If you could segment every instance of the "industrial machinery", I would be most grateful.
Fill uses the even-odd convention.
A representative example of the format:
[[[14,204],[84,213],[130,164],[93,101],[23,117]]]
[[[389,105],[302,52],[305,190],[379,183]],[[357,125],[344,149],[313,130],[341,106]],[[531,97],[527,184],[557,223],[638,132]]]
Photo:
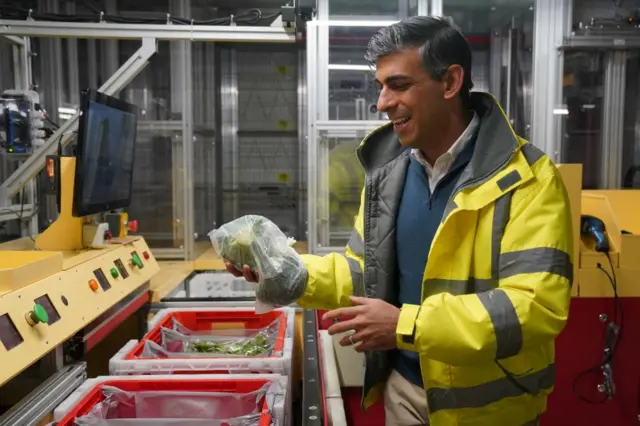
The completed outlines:
[[[11,380],[45,357],[53,356],[60,383],[70,381],[61,373],[66,358],[76,360],[107,336],[123,321],[148,301],[148,282],[158,271],[158,266],[143,238],[128,235],[129,219],[114,209],[126,208],[130,202],[136,137],[137,112],[134,106],[97,92],[90,91],[83,94],[76,157],[48,157],[47,177],[59,187],[59,218],[35,239],[26,238],[0,245],[0,389],[0,397],[13,396],[13,392],[4,392]],[[37,398],[25,398],[0,419],[0,424],[25,424],[19,419],[33,421],[34,404],[40,407],[39,414],[51,411],[73,388],[58,387],[53,391],[54,384],[45,382],[48,391]],[[106,211],[110,215],[107,221],[122,224],[115,236],[108,233],[108,225],[103,216]],[[77,371],[72,369],[68,373],[77,375]]]
[[[0,114],[0,135],[3,150],[9,155],[22,154],[31,154],[34,149],[43,145],[46,135],[44,123],[46,116],[45,112],[41,110],[38,92],[31,91],[7,90],[0,95],[0,106],[2,109],[2,114]]]

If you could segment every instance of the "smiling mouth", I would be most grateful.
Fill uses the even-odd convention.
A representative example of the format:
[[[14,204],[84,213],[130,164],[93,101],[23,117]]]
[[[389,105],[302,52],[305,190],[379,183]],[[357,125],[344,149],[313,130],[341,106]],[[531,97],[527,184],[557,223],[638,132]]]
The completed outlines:
[[[404,118],[396,120],[393,121],[393,126],[397,129],[401,128],[409,122],[411,118],[409,117],[405,117],[407,118]]]

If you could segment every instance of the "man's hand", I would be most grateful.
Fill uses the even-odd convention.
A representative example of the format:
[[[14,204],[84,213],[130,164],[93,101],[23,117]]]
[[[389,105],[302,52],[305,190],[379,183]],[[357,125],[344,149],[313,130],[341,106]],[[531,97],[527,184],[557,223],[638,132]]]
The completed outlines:
[[[225,261],[225,266],[227,271],[231,274],[236,277],[244,277],[246,281],[255,283],[259,283],[259,276],[257,272],[251,270],[248,265],[244,265],[242,271],[240,271],[234,267],[231,263]]]
[[[396,329],[400,314],[400,309],[379,299],[356,297],[350,297],[354,306],[346,308],[340,308],[326,313],[322,319],[327,320],[340,321],[328,328],[329,335],[333,335],[352,330],[356,332],[341,339],[340,344],[344,346],[354,345],[357,352],[376,350],[388,350],[396,348]]]

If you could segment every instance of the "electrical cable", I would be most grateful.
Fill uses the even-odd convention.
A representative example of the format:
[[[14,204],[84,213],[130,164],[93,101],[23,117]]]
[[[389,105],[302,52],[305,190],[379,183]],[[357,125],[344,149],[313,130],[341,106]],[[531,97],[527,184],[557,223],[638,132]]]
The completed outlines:
[[[611,269],[611,274],[598,263],[597,268],[601,270],[607,277],[612,287],[614,294],[613,318],[609,324],[617,325],[618,329],[613,341],[610,349],[606,354],[603,360],[592,367],[578,374],[573,382],[572,388],[574,395],[584,402],[591,404],[600,404],[604,403],[609,399],[609,395],[605,394],[602,399],[591,399],[578,391],[578,383],[588,376],[593,373],[601,373],[604,366],[612,362],[614,359],[617,347],[622,337],[624,325],[624,318],[622,304],[618,294],[617,279],[610,254],[607,251],[606,255]]]
[[[56,130],[59,129],[60,126],[56,123],[50,119],[48,115],[45,115],[45,120],[53,126]]]

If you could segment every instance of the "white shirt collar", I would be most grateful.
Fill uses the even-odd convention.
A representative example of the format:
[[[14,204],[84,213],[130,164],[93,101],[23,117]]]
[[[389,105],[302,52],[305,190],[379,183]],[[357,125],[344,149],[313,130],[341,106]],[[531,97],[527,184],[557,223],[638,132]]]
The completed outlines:
[[[445,162],[449,163],[449,167],[469,143],[479,124],[479,116],[474,112],[473,118],[467,127],[459,137],[443,155],[437,159],[432,167],[419,149],[412,149],[412,153],[420,163],[430,171],[439,164]]]

